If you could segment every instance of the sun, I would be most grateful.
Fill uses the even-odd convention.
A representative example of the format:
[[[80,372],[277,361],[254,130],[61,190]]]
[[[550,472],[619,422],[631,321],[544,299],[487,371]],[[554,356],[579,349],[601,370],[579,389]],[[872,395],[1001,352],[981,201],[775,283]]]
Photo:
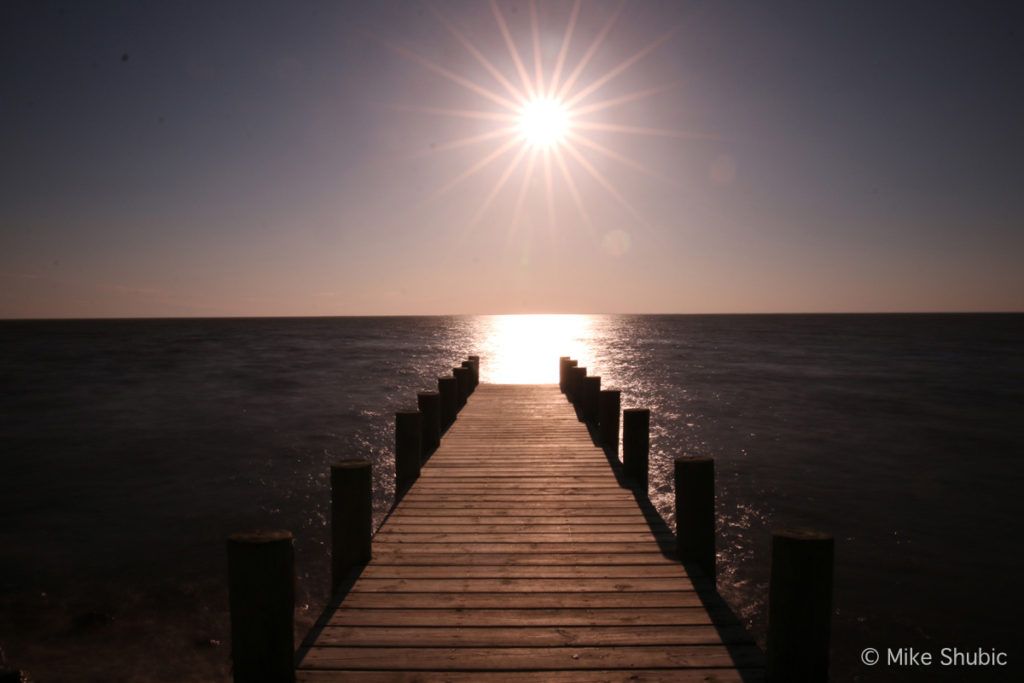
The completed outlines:
[[[536,98],[526,103],[520,110],[518,116],[518,128],[526,145],[536,149],[550,149],[556,147],[565,141],[570,128],[570,118],[568,108],[559,100],[552,98]]]
[[[556,226],[555,195],[563,188],[574,203],[584,225],[594,228],[575,176],[581,173],[599,186],[603,194],[612,199],[640,225],[647,225],[641,213],[629,203],[594,158],[595,154],[676,188],[676,180],[648,168],[645,164],[594,138],[593,133],[651,136],[673,139],[717,140],[714,134],[632,125],[590,118],[595,114],[677,89],[676,81],[596,100],[593,96],[669,40],[679,27],[670,29],[603,73],[587,72],[588,67],[614,27],[622,11],[624,0],[610,13],[581,56],[570,61],[571,48],[584,1],[574,0],[557,53],[555,41],[546,59],[537,1],[530,0],[528,16],[532,47],[525,59],[497,0],[490,0],[490,8],[508,53],[508,60],[516,75],[507,73],[476,45],[437,8],[427,3],[433,13],[495,83],[479,82],[432,61],[404,47],[391,45],[396,51],[487,101],[489,109],[452,109],[414,105],[402,108],[423,113],[494,122],[488,130],[431,146],[431,153],[488,143],[496,145],[430,196],[434,200],[501,159],[509,160],[469,223],[475,226],[504,188],[518,186],[510,223],[515,228],[533,187],[540,187],[545,194],[549,228]]]

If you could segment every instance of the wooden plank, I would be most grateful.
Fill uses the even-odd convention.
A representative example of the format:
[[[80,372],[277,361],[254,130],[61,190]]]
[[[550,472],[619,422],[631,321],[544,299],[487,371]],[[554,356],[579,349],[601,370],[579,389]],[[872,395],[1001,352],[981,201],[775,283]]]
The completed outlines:
[[[630,543],[642,541],[646,539],[655,540],[660,539],[669,541],[674,537],[670,535],[653,536],[648,530],[633,532],[599,531],[595,532],[577,532],[573,531],[546,533],[548,532],[506,531],[501,533],[477,531],[458,533],[454,532],[442,533],[407,533],[395,530],[381,533],[374,537],[374,543],[444,543],[448,544],[469,543],[535,543],[539,544],[572,542],[577,543]]]
[[[659,545],[652,540],[629,542],[582,542],[471,542],[449,543],[393,543],[383,542],[376,544],[382,551],[397,550],[407,554],[426,553],[446,553],[458,555],[484,553],[545,553],[568,554],[605,553],[611,554],[620,553],[649,553],[659,551]]]
[[[318,646],[379,647],[529,647],[652,645],[720,645],[726,643],[748,644],[750,640],[742,628],[732,627],[722,631],[709,624],[681,626],[607,626],[487,627],[453,627],[449,626],[427,627],[403,626],[398,627],[326,626],[318,640]]]
[[[375,578],[361,577],[352,588],[351,592],[432,593],[544,593],[557,592],[562,594],[584,592],[593,593],[614,592],[691,591],[696,589],[687,577],[676,576],[649,578],[604,578],[588,577],[586,581],[581,581],[577,578],[557,578],[539,579],[535,577],[521,578]]]
[[[686,574],[678,564],[650,565],[561,565],[509,565],[487,566],[454,564],[433,566],[411,565],[394,565],[374,563],[364,568],[359,580],[373,578],[488,578],[492,579],[519,578],[547,579],[634,578],[677,577],[686,578]],[[457,558],[449,558],[451,562],[458,562]]]
[[[677,561],[658,552],[612,553],[556,553],[552,554],[495,552],[456,555],[438,550],[434,552],[410,553],[405,552],[405,546],[399,545],[387,547],[375,548],[373,564],[434,565],[449,565],[454,561],[465,566],[512,566],[565,565],[570,566],[593,565],[633,565],[642,564],[679,566]]]
[[[547,683],[593,683],[597,681],[605,683],[760,683],[765,679],[762,669],[695,669],[649,669],[572,671],[554,670],[545,671],[541,679],[536,672],[494,672],[408,671],[396,670],[384,672],[364,671],[314,670],[304,669],[297,672],[297,683],[464,683],[537,683],[539,679]]]
[[[514,626],[518,627],[545,626],[676,626],[713,624],[712,613],[700,606],[673,608],[657,607],[653,608],[543,609],[532,608],[524,609],[507,608],[474,610],[425,608],[411,609],[387,608],[359,608],[347,606],[330,614],[329,624],[336,626],[416,626],[483,627]]]
[[[362,647],[311,647],[303,660],[303,667],[317,669],[341,668],[346,669],[384,670],[393,669],[398,662],[403,669],[482,671],[491,670],[530,670],[537,671],[575,669],[702,667],[756,666],[761,664],[761,653],[753,646],[698,645],[677,646],[535,647],[479,648],[442,648],[388,647],[384,648]]]
[[[618,524],[522,523],[491,524],[451,523],[416,524],[414,520],[402,519],[400,525],[393,520],[390,528],[380,530],[375,538],[381,538],[386,535],[397,535],[472,533],[478,535],[498,535],[507,533],[524,534],[542,533],[547,534],[559,534],[563,536],[570,534],[619,534],[629,532],[640,536],[651,531],[646,524],[633,521]]]
[[[437,515],[445,514],[459,516],[467,514],[475,514],[499,516],[536,515],[552,516],[552,515],[581,517],[594,516],[603,516],[627,513],[637,515],[635,502],[624,501],[604,502],[599,504],[584,502],[579,503],[563,500],[554,503],[544,502],[534,502],[521,500],[515,505],[510,505],[507,501],[501,504],[450,500],[440,501],[415,501],[403,500],[399,510],[400,515],[425,514],[435,509]]]
[[[509,504],[515,503],[517,507],[524,507],[533,504],[551,504],[556,505],[565,504],[568,497],[573,504],[608,503],[621,503],[623,507],[636,506],[633,497],[623,493],[619,490],[599,491],[590,491],[579,489],[568,489],[561,491],[532,492],[528,491],[503,493],[499,492],[490,493],[485,490],[478,492],[471,491],[460,493],[438,493],[426,491],[418,491],[414,488],[406,497],[411,502],[450,502],[464,505],[484,502]]]
[[[525,593],[396,593],[352,592],[345,598],[344,607],[411,609],[415,608],[446,609],[497,609],[501,608],[518,609],[571,608],[577,609],[596,608],[656,607],[694,607],[703,604],[694,591],[650,592],[640,592],[545,593],[541,592]]]
[[[612,515],[602,516],[534,516],[485,515],[469,516],[462,514],[439,515],[419,514],[408,512],[392,514],[388,521],[394,524],[402,524],[406,533],[419,526],[426,526],[440,530],[448,526],[511,526],[540,527],[548,525],[555,525],[580,528],[594,525],[606,528],[642,526],[648,528],[647,524],[638,520],[635,514],[628,513],[617,516]]]

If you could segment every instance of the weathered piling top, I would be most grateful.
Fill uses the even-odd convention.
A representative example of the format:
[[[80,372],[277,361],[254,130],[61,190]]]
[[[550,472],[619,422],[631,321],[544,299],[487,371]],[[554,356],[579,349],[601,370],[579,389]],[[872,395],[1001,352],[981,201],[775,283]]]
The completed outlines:
[[[608,681],[761,681],[762,654],[727,611],[715,606],[713,587],[689,576],[675,558],[672,537],[618,480],[612,465],[555,385],[481,385],[470,399],[415,482],[373,539],[373,561],[357,572],[300,649],[296,679],[303,681]]]

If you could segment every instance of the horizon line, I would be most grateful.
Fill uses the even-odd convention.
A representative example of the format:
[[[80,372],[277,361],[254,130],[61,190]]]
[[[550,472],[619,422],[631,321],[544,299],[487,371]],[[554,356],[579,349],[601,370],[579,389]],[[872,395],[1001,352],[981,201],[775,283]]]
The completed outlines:
[[[439,318],[517,316],[561,316],[565,315],[608,316],[689,317],[762,316],[911,316],[940,315],[958,316],[971,315],[1024,315],[1024,310],[926,310],[866,311],[836,311],[696,312],[548,312],[526,313],[415,313],[277,315],[236,315],[122,316],[99,316],[89,317],[67,316],[45,317],[0,317],[0,323],[17,322],[59,322],[213,320],[315,319],[360,318]]]

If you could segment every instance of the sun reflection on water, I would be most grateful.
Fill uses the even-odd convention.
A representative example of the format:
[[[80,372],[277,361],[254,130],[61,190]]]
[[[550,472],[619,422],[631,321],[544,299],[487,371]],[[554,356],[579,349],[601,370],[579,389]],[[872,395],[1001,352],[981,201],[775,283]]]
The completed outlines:
[[[567,355],[580,359],[582,365],[593,356],[593,345],[595,338],[594,319],[587,315],[570,315],[547,314],[543,315],[498,315],[484,317],[480,345],[481,365],[481,381],[493,383],[558,383],[558,357]]]

